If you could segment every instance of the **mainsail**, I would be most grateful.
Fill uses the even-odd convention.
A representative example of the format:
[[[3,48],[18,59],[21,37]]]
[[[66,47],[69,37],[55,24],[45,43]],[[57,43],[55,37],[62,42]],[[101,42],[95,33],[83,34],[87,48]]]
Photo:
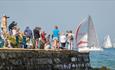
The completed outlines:
[[[91,47],[97,47],[98,48],[99,47],[99,43],[96,31],[91,17],[90,15],[88,18],[88,46]]]

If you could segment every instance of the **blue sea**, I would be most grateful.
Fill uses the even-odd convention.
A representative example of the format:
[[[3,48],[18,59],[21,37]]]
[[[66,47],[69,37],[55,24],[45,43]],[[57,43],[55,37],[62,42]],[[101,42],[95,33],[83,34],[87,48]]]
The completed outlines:
[[[115,70],[115,48],[110,48],[108,49],[104,49],[104,51],[100,52],[90,52],[90,56],[91,66],[95,68],[96,67],[101,68],[99,67],[106,66],[112,70]]]

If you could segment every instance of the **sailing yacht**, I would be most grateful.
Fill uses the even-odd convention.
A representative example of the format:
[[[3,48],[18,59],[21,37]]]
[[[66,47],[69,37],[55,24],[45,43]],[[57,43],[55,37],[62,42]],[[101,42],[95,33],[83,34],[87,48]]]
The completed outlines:
[[[104,39],[103,48],[112,48],[112,44],[111,39],[109,35],[107,35]]]
[[[99,45],[99,44],[96,32],[94,26],[91,16],[89,16],[83,20],[79,25],[77,28],[76,33],[76,42],[77,44],[76,45],[78,49],[79,52],[84,52],[97,51],[103,51],[103,50]]]

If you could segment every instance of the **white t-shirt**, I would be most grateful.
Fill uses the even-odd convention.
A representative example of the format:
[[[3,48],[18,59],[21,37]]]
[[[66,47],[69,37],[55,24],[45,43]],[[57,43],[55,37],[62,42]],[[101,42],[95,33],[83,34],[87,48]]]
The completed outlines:
[[[66,36],[65,35],[61,35],[60,37],[60,41],[61,43],[65,43],[66,41]]]

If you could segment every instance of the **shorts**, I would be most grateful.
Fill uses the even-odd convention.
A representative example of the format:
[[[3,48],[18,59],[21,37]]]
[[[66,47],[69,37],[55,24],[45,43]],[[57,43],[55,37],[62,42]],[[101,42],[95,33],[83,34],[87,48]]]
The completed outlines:
[[[58,37],[53,37],[53,40],[59,40]]]

